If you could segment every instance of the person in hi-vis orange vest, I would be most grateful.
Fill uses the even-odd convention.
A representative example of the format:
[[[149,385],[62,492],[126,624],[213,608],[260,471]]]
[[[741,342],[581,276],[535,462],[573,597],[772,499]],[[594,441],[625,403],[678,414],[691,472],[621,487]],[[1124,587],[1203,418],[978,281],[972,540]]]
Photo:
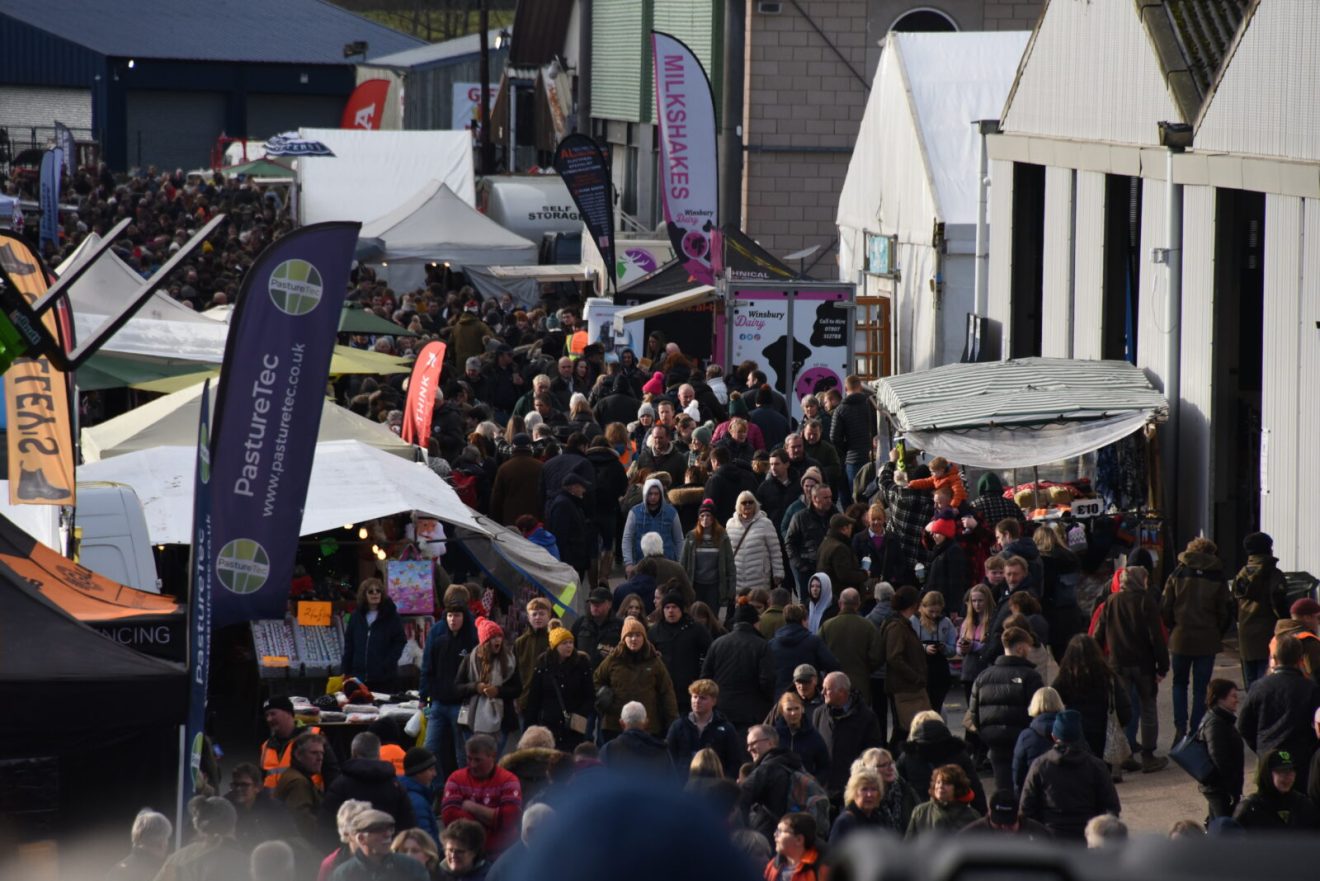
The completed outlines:
[[[262,708],[264,717],[272,735],[261,745],[260,758],[264,787],[272,790],[278,785],[281,774],[289,768],[292,755],[292,746],[297,737],[305,733],[320,733],[319,728],[298,723],[295,719],[293,705],[288,697],[274,696],[267,699]],[[332,750],[327,748],[322,774],[315,775],[313,781],[320,790],[338,774],[338,764]]]

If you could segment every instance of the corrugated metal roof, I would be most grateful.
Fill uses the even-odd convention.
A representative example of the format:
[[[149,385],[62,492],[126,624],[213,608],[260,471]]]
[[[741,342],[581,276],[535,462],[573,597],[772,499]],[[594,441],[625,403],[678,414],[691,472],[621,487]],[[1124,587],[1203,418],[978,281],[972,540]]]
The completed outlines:
[[[1249,23],[1259,0],[1141,0],[1138,11],[1159,57],[1171,92],[1188,122],[1195,120],[1210,95],[1238,36]]]
[[[375,66],[403,68],[415,68],[478,55],[480,51],[480,32],[470,34],[437,43],[429,44],[384,56],[373,56],[371,64]],[[504,51],[495,48],[500,30],[489,30],[488,35],[488,48],[492,58],[492,74],[496,77],[503,66],[502,57],[496,62],[497,53]]]
[[[510,63],[517,67],[541,67],[562,54],[574,0],[519,0],[515,10],[514,21],[516,25],[510,47]]]
[[[8,17],[110,57],[278,63],[345,64],[343,45],[366,40],[370,58],[424,45],[422,41],[359,16],[323,0],[228,0],[222,4],[203,0],[0,0],[0,31]]]
[[[1143,371],[1126,361],[1025,358],[996,362],[947,365],[929,370],[888,377],[872,382],[880,404],[901,431],[930,431],[992,426],[1025,426],[1085,420],[1150,410],[1161,420],[1167,415],[1167,403],[1162,394],[1153,388]]]

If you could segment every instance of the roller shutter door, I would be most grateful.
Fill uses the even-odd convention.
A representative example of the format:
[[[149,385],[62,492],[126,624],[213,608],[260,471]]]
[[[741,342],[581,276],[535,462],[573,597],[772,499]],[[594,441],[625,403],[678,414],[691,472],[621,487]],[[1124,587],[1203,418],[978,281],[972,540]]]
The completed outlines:
[[[225,97],[222,92],[128,91],[126,98],[126,157],[129,166],[155,165],[161,168],[182,168],[186,170],[209,167],[211,149],[225,127]]]

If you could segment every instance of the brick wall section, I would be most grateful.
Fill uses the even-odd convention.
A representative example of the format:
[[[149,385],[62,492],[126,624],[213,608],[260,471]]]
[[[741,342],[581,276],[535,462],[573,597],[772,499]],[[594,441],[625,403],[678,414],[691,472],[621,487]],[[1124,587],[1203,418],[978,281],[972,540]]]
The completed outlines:
[[[867,100],[867,88],[790,2],[783,2],[781,15],[751,13],[747,36],[746,74],[748,81],[744,142],[750,149],[744,154],[744,229],[772,253],[780,256],[815,245],[832,249],[815,265],[814,276],[834,278],[837,230],[834,221],[838,199]],[[877,35],[906,10],[927,5],[907,0],[798,0],[803,10],[869,85],[878,60]],[[943,0],[948,13],[965,30],[1031,30],[1036,24],[1043,0]]]
[[[768,251],[779,256],[814,245],[830,246],[836,235],[834,220],[839,194],[866,102],[867,91],[848,64],[869,79],[866,54],[868,0],[813,0],[800,5],[849,63],[844,61],[790,3],[783,3],[783,12],[775,17],[753,13],[748,34],[748,96],[744,142],[748,147],[744,167],[746,194],[744,226]],[[832,277],[834,260],[828,255],[817,264],[816,276]]]

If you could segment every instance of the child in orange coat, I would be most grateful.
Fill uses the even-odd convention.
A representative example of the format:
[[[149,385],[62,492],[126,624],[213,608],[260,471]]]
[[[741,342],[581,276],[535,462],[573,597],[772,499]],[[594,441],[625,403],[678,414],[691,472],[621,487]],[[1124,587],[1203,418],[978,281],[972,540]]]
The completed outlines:
[[[953,508],[960,508],[967,500],[967,492],[958,467],[952,464],[944,457],[940,456],[930,460],[929,467],[932,476],[928,478],[921,478],[909,481],[908,487],[917,490],[932,490],[945,487],[949,488],[953,493],[952,504]]]

